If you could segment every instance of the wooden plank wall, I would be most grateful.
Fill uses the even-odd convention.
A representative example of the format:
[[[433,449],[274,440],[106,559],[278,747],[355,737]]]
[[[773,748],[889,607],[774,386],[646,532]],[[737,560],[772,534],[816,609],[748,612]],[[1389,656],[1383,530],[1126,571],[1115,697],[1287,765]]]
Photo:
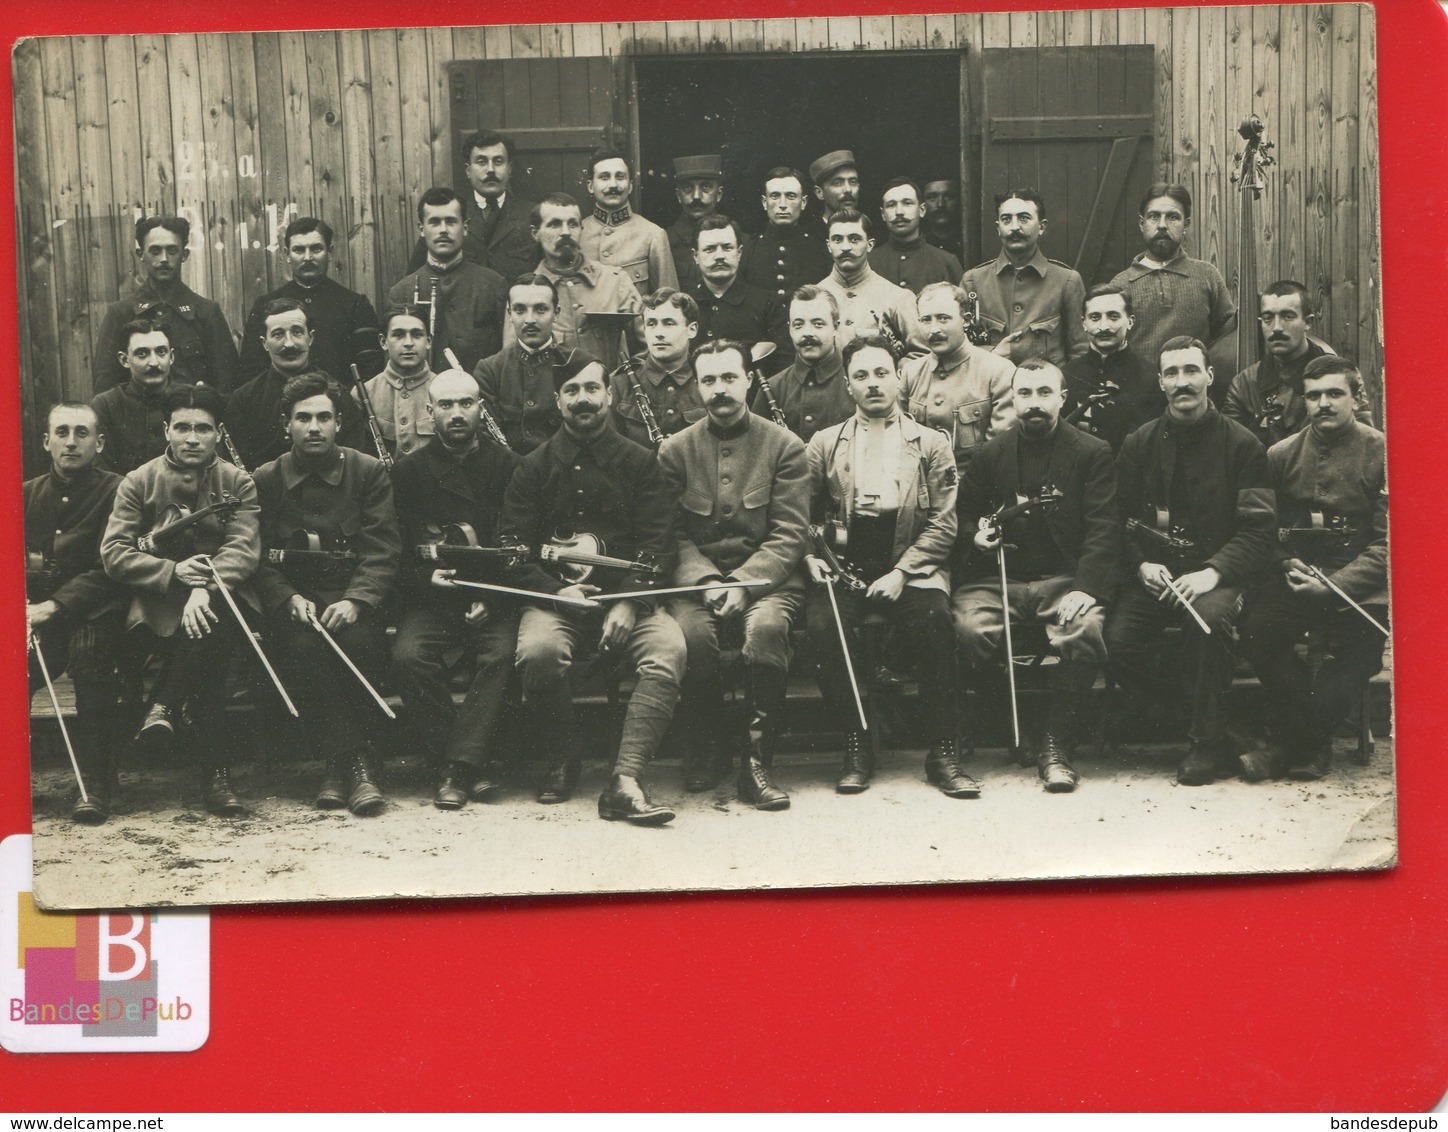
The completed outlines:
[[[1140,43],[1157,47],[1156,160],[1161,176],[1188,184],[1196,201],[1194,253],[1216,262],[1230,281],[1236,274],[1239,203],[1228,181],[1238,122],[1250,109],[1262,118],[1280,161],[1258,211],[1258,279],[1297,276],[1319,297],[1322,334],[1375,378],[1380,367],[1375,64],[1372,8],[1364,6],[1293,6],[678,22],[45,39],[20,43],[14,61],[24,409],[28,412],[61,397],[88,398],[91,340],[104,304],[130,274],[129,227],[141,211],[178,210],[194,222],[186,279],[198,292],[216,298],[238,329],[254,297],[287,278],[276,244],[291,216],[319,211],[340,234],[334,262],[338,279],[376,299],[401,272],[414,234],[413,203],[427,185],[451,182],[446,66],[454,58],[534,58],[627,54],[958,49]]]

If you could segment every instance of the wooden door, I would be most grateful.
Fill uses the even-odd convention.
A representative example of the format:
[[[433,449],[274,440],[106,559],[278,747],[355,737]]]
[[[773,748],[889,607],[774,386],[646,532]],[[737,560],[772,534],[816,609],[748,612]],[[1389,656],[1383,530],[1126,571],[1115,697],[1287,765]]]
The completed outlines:
[[[984,49],[980,228],[982,258],[999,252],[993,198],[997,192],[1034,187],[1046,200],[1047,231],[1041,246],[1048,256],[1074,266],[1088,286],[1108,280],[1141,249],[1136,217],[1139,198],[1156,178],[1152,160],[1154,123],[1154,48],[1149,45]]]

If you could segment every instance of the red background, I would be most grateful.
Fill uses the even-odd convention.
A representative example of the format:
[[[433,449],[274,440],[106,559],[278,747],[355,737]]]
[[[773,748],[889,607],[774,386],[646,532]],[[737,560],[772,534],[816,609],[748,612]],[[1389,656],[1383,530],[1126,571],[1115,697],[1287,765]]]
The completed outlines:
[[[1448,552],[1434,490],[1443,455],[1443,402],[1417,399],[1415,367],[1442,353],[1447,114],[1443,100],[1448,24],[1430,0],[1383,0],[1378,4],[1385,315],[1394,506],[1393,559],[1401,865],[1389,872],[1351,876],[1103,882],[757,894],[282,907],[213,912],[213,1018],[210,1042],[195,1054],[0,1056],[0,1106],[34,1111],[667,1108],[1424,1110],[1448,1088],[1448,826],[1442,803],[1445,638],[1432,618]],[[361,0],[340,6],[261,0],[230,6],[132,0],[10,2],[0,12],[4,36],[382,26],[421,21],[730,18],[931,10],[932,4],[818,0],[778,5],[645,0],[605,14],[552,0],[427,8]],[[0,584],[17,597],[0,626],[0,679],[8,705],[0,779],[0,833],[29,830],[19,554],[0,555]],[[0,232],[0,369],[10,406],[0,412],[0,546],[20,543],[14,232]],[[0,76],[0,170],[12,168],[9,67]],[[13,181],[0,175],[0,211],[11,214]]]

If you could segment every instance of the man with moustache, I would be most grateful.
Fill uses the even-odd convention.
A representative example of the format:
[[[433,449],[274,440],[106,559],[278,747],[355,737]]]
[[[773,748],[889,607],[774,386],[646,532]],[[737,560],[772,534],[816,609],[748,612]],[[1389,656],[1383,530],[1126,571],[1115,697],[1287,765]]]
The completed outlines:
[[[431,341],[427,329],[427,307],[396,308],[388,312],[379,339],[387,360],[384,370],[365,382],[365,390],[388,453],[396,458],[405,455],[426,444],[433,435],[433,419],[427,404],[427,390],[434,374],[429,362]],[[366,430],[361,394],[355,388],[351,391],[356,410],[346,415],[358,424],[348,431],[355,435]],[[371,443],[364,442],[367,448],[375,448]]]
[[[427,393],[435,433],[428,443],[399,460],[395,468],[396,495],[405,553],[399,584],[403,605],[392,657],[400,692],[421,733],[422,745],[436,773],[435,807],[449,811],[496,798],[504,788],[506,767],[489,743],[505,701],[513,666],[520,609],[517,599],[476,590],[443,588],[433,583],[459,579],[478,582],[504,583],[506,566],[499,560],[472,563],[419,561],[416,548],[437,541],[449,527],[468,524],[482,546],[500,546],[498,531],[504,493],[519,457],[482,437],[480,429],[480,394],[475,378],[457,369],[436,375]],[[462,707],[453,705],[448,657],[459,648],[477,664]]]
[[[469,261],[494,271],[507,281],[534,269],[538,261],[538,250],[529,229],[534,202],[511,190],[516,153],[512,138],[485,128],[467,138],[461,148],[464,158],[464,172],[471,189],[470,199],[464,198],[464,233],[461,254]],[[408,271],[417,271],[427,263],[428,248],[426,238],[418,238],[408,265]]]
[[[293,695],[310,742],[320,749],[326,765],[315,805],[319,809],[348,809],[354,816],[374,816],[386,806],[376,783],[372,752],[379,712],[374,700],[315,627],[320,624],[375,688],[387,667],[385,623],[379,612],[396,578],[401,547],[391,481],[380,459],[336,443],[342,415],[355,411],[349,397],[329,375],[314,371],[289,379],[282,394],[281,411],[290,444],[289,451],[255,471],[255,485],[262,516],[261,539],[266,550],[286,550],[299,535],[316,534],[322,549],[352,556],[349,560],[294,556],[260,565],[254,585],[274,643],[275,665]]]
[[[675,553],[671,528],[673,505],[654,455],[610,426],[611,395],[601,364],[575,357],[554,368],[562,426],[554,437],[522,459],[507,488],[499,539],[537,551],[561,529],[597,537],[612,557],[656,566],[658,570],[599,568],[583,582],[566,582],[532,557],[512,570],[514,586],[583,601],[601,593],[636,593],[671,575]],[[598,803],[599,817],[652,827],[673,820],[674,810],[651,801],[639,780],[668,729],[678,699],[686,648],[678,625],[655,600],[645,595],[598,603],[598,610],[531,601],[521,616],[516,654],[525,700],[537,710],[550,767],[537,792],[540,803],[559,803],[570,799],[580,771],[568,674],[576,658],[595,646],[600,657],[633,672],[638,680],[628,702],[611,778]]]
[[[846,382],[840,349],[839,306],[833,294],[815,285],[806,285],[794,291],[789,310],[789,330],[796,357],[789,367],[768,379],[770,391],[787,427],[806,443],[819,430],[844,421],[855,413],[855,405]],[[772,417],[773,408],[761,385],[755,392],[750,406],[756,414]]]
[[[807,199],[803,174],[789,166],[778,166],[766,172],[761,202],[767,221],[766,231],[748,243],[741,261],[740,274],[747,284],[772,292],[782,299],[792,295],[799,287],[813,283],[830,270],[831,259],[823,238],[822,226],[805,220]]]
[[[122,329],[123,348],[119,358],[130,374],[129,382],[98,394],[92,402],[105,450],[100,457],[101,465],[123,476],[166,450],[161,400],[171,385],[172,356],[169,339],[160,324],[148,319],[135,319]]]
[[[1308,421],[1302,390],[1302,375],[1308,363],[1331,352],[1310,339],[1310,331],[1314,316],[1307,289],[1297,281],[1283,280],[1270,284],[1259,296],[1259,319],[1266,346],[1264,357],[1233,377],[1222,408],[1225,415],[1250,429],[1267,448],[1300,431]],[[1356,406],[1358,420],[1367,425],[1372,424],[1371,412],[1364,403]]]
[[[1135,347],[1144,359],[1158,359],[1167,339],[1184,335],[1211,343],[1236,328],[1237,312],[1234,300],[1219,271],[1209,262],[1188,258],[1182,245],[1191,225],[1192,200],[1189,191],[1182,185],[1158,181],[1149,187],[1139,206],[1139,226],[1147,248],[1110,281],[1130,297],[1136,323]]]
[[[471,370],[479,360],[501,349],[506,286],[503,276],[492,269],[470,261],[462,254],[468,229],[461,200],[451,188],[433,187],[423,193],[418,203],[419,233],[427,248],[426,263],[394,284],[386,296],[388,309],[430,303],[428,327],[432,342],[429,363],[435,369],[445,364],[445,350],[451,350],[464,368]]]
[[[812,163],[809,170],[815,194],[822,204],[823,217],[826,223],[833,214],[844,209],[857,210],[859,205],[860,181],[858,169],[853,152],[849,150],[836,150],[826,154]]]
[[[172,379],[179,383],[204,382],[226,394],[237,384],[238,356],[230,328],[218,303],[197,295],[181,281],[181,266],[189,256],[190,222],[181,217],[150,216],[136,222],[134,252],[141,281],[136,290],[106,308],[96,335],[92,382],[93,393],[99,393],[124,381],[124,372],[116,368],[114,360],[124,349],[121,329],[133,319],[146,318],[163,325],[174,354]]]
[[[931,353],[904,361],[901,370],[906,410],[915,420],[943,434],[950,443],[958,466],[962,473],[979,446],[1008,429],[1015,417],[1012,401],[1012,378],[1015,367],[1007,359],[971,344],[966,337],[966,317],[970,302],[962,289],[949,283],[928,284],[916,301],[917,323]]]
[[[1354,416],[1361,397],[1361,376],[1349,361],[1330,354],[1307,362],[1301,380],[1307,427],[1270,447],[1267,456],[1276,495],[1277,525],[1288,532],[1265,579],[1250,591],[1239,625],[1242,654],[1251,661],[1270,706],[1268,747],[1239,755],[1244,778],[1252,781],[1283,774],[1296,781],[1315,781],[1331,771],[1333,734],[1361,698],[1368,681],[1380,668],[1386,637],[1311,572],[1316,568],[1386,628],[1388,624],[1387,563],[1388,509],[1384,435]],[[1314,672],[1298,653],[1297,646],[1308,631],[1326,655]]]
[[[571,351],[560,346],[553,332],[559,313],[558,291],[551,277],[541,273],[526,273],[516,278],[509,288],[508,313],[511,341],[501,352],[481,361],[474,371],[484,407],[499,424],[511,450],[523,456],[546,441],[560,426],[551,372]]]
[[[906,350],[916,343],[915,304],[911,292],[888,281],[873,270],[867,257],[874,246],[871,220],[851,207],[832,213],[827,223],[827,246],[834,265],[831,273],[816,285],[833,294],[839,307],[842,339],[846,342],[855,337],[876,334],[891,336]]]
[[[769,776],[787,687],[791,629],[803,606],[806,582],[800,563],[806,547],[809,513],[809,471],[802,442],[786,429],[751,413],[745,403],[750,381],[747,344],[719,338],[700,347],[694,357],[696,379],[709,416],[665,441],[658,456],[670,496],[677,499],[678,556],[672,583],[681,587],[738,581],[764,582],[757,588],[712,588],[671,598],[668,607],[688,646],[682,694],[691,733],[683,777],[686,791],[710,790],[732,756],[725,744],[732,739],[740,751],[739,800],[765,811],[787,809],[790,797]],[[719,641],[722,628],[732,622],[742,627],[746,682],[745,721],[731,720],[726,713]]]
[[[1120,515],[1182,543],[1172,548],[1164,539],[1142,531],[1127,532],[1126,560],[1131,576],[1121,588],[1106,622],[1105,641],[1112,669],[1120,686],[1185,715],[1190,747],[1177,772],[1177,783],[1188,786],[1207,785],[1228,768],[1229,754],[1219,701],[1232,676],[1231,639],[1246,587],[1274,560],[1277,518],[1266,453],[1252,434],[1217,411],[1208,398],[1212,377],[1204,343],[1188,337],[1169,338],[1161,353],[1159,384],[1168,401],[1165,414],[1128,435],[1116,460]],[[1163,672],[1153,647],[1167,626],[1181,627],[1185,689],[1178,689]],[[1180,603],[1189,601],[1211,632],[1205,633]],[[1180,598],[1166,584],[1172,579]]]
[[[793,352],[787,327],[784,303],[772,291],[753,287],[739,277],[739,268],[743,235],[736,222],[721,214],[714,214],[700,221],[694,258],[698,280],[689,291],[699,308],[699,339],[701,343],[723,339],[741,340],[750,346],[769,341],[777,347],[763,367],[766,372],[775,372],[789,363]]]
[[[1070,762],[1094,682],[1105,661],[1104,608],[1116,589],[1121,551],[1111,446],[1061,421],[1063,376],[1057,367],[1041,359],[1028,359],[1012,375],[1016,424],[981,447],[962,475],[958,507],[960,530],[971,532],[971,542],[961,539],[959,579],[952,601],[959,642],[970,671],[978,676],[1003,656],[1005,607],[1014,625],[1037,624],[1061,662],[1050,668],[1050,701],[1039,751],[1032,753],[1024,736],[1021,757],[1035,767],[1047,793],[1072,792],[1079,778]],[[1053,506],[1020,514],[1002,528],[991,516],[1028,499],[1053,496]],[[1002,597],[998,557],[1002,539],[1008,540],[1006,594]]]
[[[918,295],[925,285],[935,282],[954,283],[961,278],[962,270],[959,258],[926,242],[922,237],[921,228],[925,214],[920,187],[908,177],[897,177],[887,183],[882,193],[881,216],[886,228],[887,240],[869,253],[870,266],[885,279]]]
[[[1082,430],[1107,441],[1115,454],[1129,433],[1161,413],[1164,403],[1153,368],[1133,347],[1128,338],[1134,325],[1130,297],[1115,284],[1093,286],[1084,300],[1082,324],[1090,344],[1087,352],[1061,366],[1066,381],[1064,416]]]
[[[1080,275],[1067,265],[1047,258],[1038,246],[1047,229],[1044,200],[1036,190],[1022,189],[998,194],[995,199],[1001,250],[995,259],[969,269],[959,283],[964,291],[978,294],[981,320],[990,333],[989,342],[996,352],[1018,363],[1030,357],[1043,357],[1058,366],[1086,351],[1087,343],[1077,318],[1086,292]]]
[[[680,216],[666,230],[680,290],[691,290],[700,282],[700,270],[695,254],[699,225],[704,219],[716,215],[723,193],[722,158],[717,154],[675,158],[673,164],[676,197],[680,206]]]
[[[654,447],[641,402],[646,401],[655,422],[665,438],[704,418],[706,413],[689,354],[699,329],[698,304],[687,294],[665,287],[643,300],[643,321],[646,352],[632,362],[632,372],[623,367],[613,372],[609,380],[614,423],[625,436],[649,449]]]
[[[860,639],[883,623],[908,643],[917,665],[923,731],[931,743],[925,764],[927,780],[951,798],[977,797],[980,784],[962,772],[956,760],[953,700],[959,679],[946,566],[957,537],[957,472],[949,446],[941,435],[902,413],[896,354],[886,339],[871,336],[850,342],[842,355],[857,413],[848,420],[815,433],[807,445],[811,493],[811,518],[847,534],[841,554],[868,585],[863,591],[837,586],[836,594],[856,673],[873,670]],[[820,687],[833,718],[846,721],[844,764],[836,791],[847,795],[867,790],[874,770],[874,755],[858,722],[827,593],[817,589],[810,597],[806,616]],[[822,585],[830,573],[824,561],[811,553],[804,559],[811,580]]]
[[[579,350],[599,360],[610,371],[630,352],[631,344],[638,339],[642,306],[638,289],[622,270],[595,262],[582,253],[579,242],[582,222],[578,203],[565,192],[545,196],[534,209],[532,231],[543,255],[537,271],[554,285],[559,303],[552,332],[563,351]],[[505,332],[509,343],[517,336],[511,317]]]
[[[44,445],[51,462],[50,471],[23,484],[24,539],[27,555],[25,619],[35,642],[29,653],[29,694],[33,697],[48,673],[52,681],[68,671],[74,684],[76,715],[70,732],[87,798],[77,797],[71,815],[73,822],[101,825],[109,815],[117,785],[114,754],[126,737],[118,733],[121,687],[116,668],[121,646],[123,601],[121,591],[107,579],[101,564],[100,544],[121,476],[98,468],[96,459],[107,443],[93,409],[73,401],[53,406],[48,413]]]
[[[259,609],[250,583],[260,560],[259,508],[252,477],[216,456],[223,402],[220,392],[208,386],[176,384],[164,395],[163,410],[168,447],[165,453],[127,475],[120,483],[99,552],[107,577],[130,592],[127,631],[139,631],[151,650],[167,657],[137,737],[146,746],[168,750],[181,723],[189,716],[193,722],[205,806],[217,816],[240,817],[245,812],[230,783],[221,730],[226,697],[226,672],[231,656],[241,645],[243,631],[217,589],[217,578],[230,589],[240,609]],[[140,540],[154,532],[173,505],[194,513],[231,500],[233,507],[206,515],[177,535],[162,535],[148,550]]]
[[[618,268],[630,278],[641,296],[647,296],[664,287],[677,289],[679,284],[667,235],[662,228],[632,211],[629,201],[633,176],[629,162],[622,154],[605,146],[595,151],[590,158],[587,186],[593,202],[592,213],[583,219],[580,245],[584,256],[605,266]]]
[[[923,234],[928,242],[960,259],[964,253],[960,230],[960,198],[959,183],[952,179],[928,180],[924,185],[923,200],[925,211]]]
[[[265,370],[269,363],[262,345],[265,311],[275,299],[292,299],[302,304],[313,332],[310,360],[312,366],[344,382],[350,382],[350,367],[355,363],[365,379],[377,373],[384,363],[377,345],[378,317],[370,299],[343,286],[329,275],[334,237],[332,227],[316,217],[303,217],[293,220],[285,230],[283,242],[292,280],[256,299],[243,330],[239,372],[246,380]]]

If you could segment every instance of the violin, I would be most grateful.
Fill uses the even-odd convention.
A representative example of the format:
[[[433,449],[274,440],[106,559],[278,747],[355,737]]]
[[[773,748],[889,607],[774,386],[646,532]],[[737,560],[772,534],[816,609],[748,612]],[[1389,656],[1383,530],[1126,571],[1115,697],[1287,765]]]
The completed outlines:
[[[516,546],[483,547],[472,524],[457,523],[443,526],[428,524],[427,533],[436,539],[416,546],[416,554],[421,561],[438,563],[449,562],[458,564],[483,560],[501,560],[510,565],[515,564],[526,556],[526,549]]]
[[[1286,543],[1301,535],[1330,535],[1329,543],[1346,542],[1357,533],[1357,528],[1353,526],[1346,515],[1319,510],[1309,510],[1307,514],[1307,526],[1297,525],[1277,528],[1279,540]]]
[[[1152,507],[1152,526],[1133,518],[1126,519],[1126,529],[1129,534],[1140,536],[1142,542],[1157,549],[1166,551],[1168,555],[1180,559],[1189,559],[1198,553],[1197,543],[1188,537],[1185,527],[1171,524],[1169,509]]]
[[[38,551],[25,551],[25,573],[27,589],[34,591],[49,592],[57,588],[60,580],[59,565]]]
[[[241,501],[227,492],[219,500],[202,508],[193,510],[181,504],[171,504],[162,511],[156,524],[151,531],[137,540],[137,548],[149,554],[157,554],[157,545],[159,540],[170,540],[209,516],[215,515],[222,524],[231,520]]]
[[[1105,379],[1098,388],[1084,398],[1081,402],[1066,418],[1067,423],[1075,424],[1093,408],[1099,406],[1105,407],[1114,404],[1116,396],[1120,393],[1120,386],[1116,383]]]
[[[851,590],[862,591],[867,588],[867,583],[856,568],[838,556],[836,549],[843,550],[847,546],[848,532],[844,524],[837,520],[833,520],[827,525],[811,524],[809,530],[817,555],[838,580]]]
[[[275,564],[354,564],[359,557],[355,551],[341,547],[324,547],[320,535],[313,530],[299,529],[290,534],[284,547],[267,549],[264,556],[265,561]]]
[[[980,529],[993,528],[1001,529],[1007,522],[1035,511],[1047,511],[1055,508],[1064,497],[1064,493],[1054,486],[1044,487],[1040,494],[1023,499],[1012,505],[1003,505],[990,515],[981,517],[979,523]]]
[[[662,568],[653,562],[612,557],[606,554],[606,545],[598,536],[588,533],[566,534],[559,532],[554,538],[539,547],[538,556],[542,562],[554,564],[562,578],[571,584],[580,583],[588,579],[596,568],[612,568],[636,572],[655,577],[662,575]]]

